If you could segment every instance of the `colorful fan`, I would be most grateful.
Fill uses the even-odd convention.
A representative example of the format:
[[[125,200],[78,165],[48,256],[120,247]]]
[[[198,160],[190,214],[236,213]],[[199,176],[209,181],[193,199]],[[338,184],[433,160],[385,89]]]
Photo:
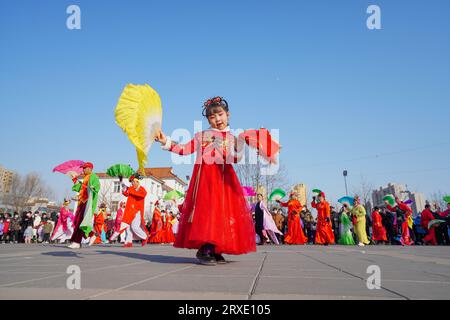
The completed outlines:
[[[84,170],[80,167],[86,162],[79,160],[71,160],[63,163],[55,167],[52,171],[53,172],[59,172],[67,175],[71,178],[75,175],[77,176],[81,174]]]
[[[450,203],[450,196],[444,196],[443,200],[447,203]]]
[[[243,186],[242,189],[245,197],[246,196],[256,196],[256,194],[255,190],[251,187],[247,186]]]
[[[174,200],[179,199],[184,197],[184,194],[181,192],[176,190],[172,190],[165,195],[163,199],[164,200],[168,201],[169,200]]]
[[[342,204],[347,203],[351,206],[355,205],[354,204],[354,199],[353,197],[345,196],[341,198],[337,201]]]
[[[157,92],[148,85],[138,85],[128,84],[122,92],[115,110],[115,118],[118,125],[128,136],[129,140],[132,142],[136,149],[139,167],[138,171],[143,175],[145,175],[144,167],[147,162],[147,154],[162,123],[162,109],[160,97]]]
[[[279,200],[285,197],[286,196],[286,192],[284,190],[280,189],[276,189],[274,190],[273,190],[269,197],[269,201],[274,201]]]
[[[394,206],[396,202],[395,203],[395,199],[393,195],[387,195],[383,197],[383,201],[387,201],[388,202],[390,206]]]
[[[243,139],[249,147],[257,149],[259,154],[266,160],[270,163],[276,163],[276,156],[279,152],[281,147],[280,147],[279,143],[272,139],[269,131],[263,127],[258,130],[246,130],[239,135],[239,139]]]
[[[428,224],[428,229],[432,229],[430,228],[435,227],[441,224],[441,223],[445,223],[445,221],[443,220],[437,219],[433,219],[435,220],[431,220]]]
[[[130,178],[135,172],[131,167],[130,165],[118,164],[112,166],[107,169],[106,174],[111,177],[118,177],[121,181],[123,177],[127,178]]]

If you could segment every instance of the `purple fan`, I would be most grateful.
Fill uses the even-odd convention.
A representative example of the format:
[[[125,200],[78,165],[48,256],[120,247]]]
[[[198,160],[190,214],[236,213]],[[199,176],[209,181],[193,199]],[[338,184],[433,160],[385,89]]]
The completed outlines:
[[[242,188],[244,195],[245,196],[256,196],[256,192],[255,191],[252,187],[244,186]]]
[[[406,203],[404,204],[410,205],[414,202],[410,199],[407,200],[403,202]]]

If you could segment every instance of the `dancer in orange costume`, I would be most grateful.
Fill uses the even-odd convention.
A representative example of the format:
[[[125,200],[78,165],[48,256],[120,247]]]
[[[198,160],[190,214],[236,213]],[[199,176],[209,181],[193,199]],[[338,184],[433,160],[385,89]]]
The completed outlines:
[[[115,232],[111,237],[111,240],[115,240],[120,233],[125,232],[125,242],[124,247],[132,247],[132,242],[134,238],[142,240],[142,246],[146,245],[148,236],[148,232],[145,226],[144,213],[144,203],[147,193],[144,187],[141,186],[139,180],[139,174],[132,175],[129,180],[133,184],[129,187],[122,183],[123,193],[124,196],[128,197],[119,232]]]
[[[102,233],[106,234],[107,230],[106,229],[105,223],[106,213],[106,206],[103,202],[100,206],[98,213],[94,215],[94,232],[95,236],[91,237],[89,244],[90,245],[96,244],[100,244],[103,242],[102,239]]]
[[[313,200],[310,205],[317,210],[317,223],[315,241],[316,244],[322,244],[326,245],[330,244],[334,244],[335,240],[330,217],[330,207],[329,203],[325,199],[325,194],[321,191],[317,197],[317,203],[314,195]]]
[[[279,200],[276,201],[282,206],[288,208],[288,229],[286,235],[285,233],[284,242],[288,244],[299,244],[303,245],[303,244],[307,243],[307,239],[302,228],[300,220],[300,213],[302,209],[302,205],[297,199],[296,195],[293,191],[290,195],[290,200],[287,202],[282,202]]]

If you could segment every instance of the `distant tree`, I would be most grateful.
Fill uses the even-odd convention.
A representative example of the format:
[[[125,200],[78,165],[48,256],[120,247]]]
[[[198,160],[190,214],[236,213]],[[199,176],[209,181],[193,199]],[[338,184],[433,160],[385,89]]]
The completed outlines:
[[[48,187],[45,184],[41,177],[36,173],[30,173],[24,176],[16,173],[12,178],[11,187],[9,192],[2,195],[3,201],[4,204],[10,207],[17,212],[21,212],[27,209],[31,201],[36,198],[48,198],[54,195],[53,191]]]

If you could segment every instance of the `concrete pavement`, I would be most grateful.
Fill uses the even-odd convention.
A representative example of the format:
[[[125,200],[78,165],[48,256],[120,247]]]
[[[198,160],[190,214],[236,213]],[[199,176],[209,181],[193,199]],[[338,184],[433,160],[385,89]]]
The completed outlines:
[[[450,299],[450,247],[417,246],[413,247],[389,246],[367,246],[363,248],[343,246],[258,246],[258,252],[240,256],[224,256],[230,263],[213,267],[199,265],[194,257],[196,251],[177,249],[167,245],[149,245],[145,247],[138,245],[127,250],[117,245],[100,245],[73,251],[62,245],[48,245],[0,244],[0,299],[235,299],[239,300],[290,299]],[[71,274],[66,273],[70,265],[80,266],[81,289],[68,289],[67,282]],[[376,284],[372,279],[375,275],[367,270],[370,266],[375,269],[379,267],[381,284],[380,289],[368,289],[367,280],[371,275],[369,283]]]

